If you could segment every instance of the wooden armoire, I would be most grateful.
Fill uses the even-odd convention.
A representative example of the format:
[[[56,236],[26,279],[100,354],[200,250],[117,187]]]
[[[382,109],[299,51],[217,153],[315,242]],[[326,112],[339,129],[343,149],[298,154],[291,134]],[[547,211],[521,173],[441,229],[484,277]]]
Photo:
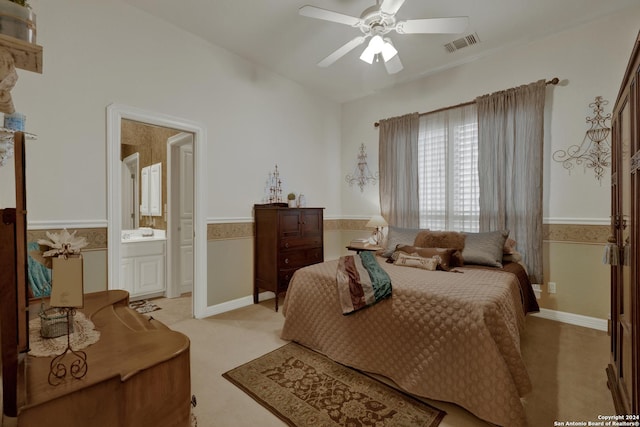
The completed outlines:
[[[608,384],[612,394],[616,411],[620,414],[640,414],[640,391],[639,387],[640,363],[640,277],[638,267],[640,259],[640,127],[640,33],[639,33],[632,52],[612,114],[612,231],[618,260],[611,267],[611,360],[607,368]]]

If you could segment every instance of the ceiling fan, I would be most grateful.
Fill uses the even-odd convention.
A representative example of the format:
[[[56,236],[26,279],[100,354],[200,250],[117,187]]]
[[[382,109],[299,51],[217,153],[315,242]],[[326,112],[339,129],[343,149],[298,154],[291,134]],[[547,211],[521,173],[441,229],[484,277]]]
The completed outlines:
[[[359,18],[320,8],[308,5],[303,6],[299,10],[300,15],[347,25],[360,29],[362,35],[354,38],[320,61],[317,65],[321,67],[327,67],[372,37],[367,47],[359,58],[370,64],[375,60],[383,59],[388,73],[393,74],[401,71],[403,67],[398,54],[390,39],[384,36],[394,30],[399,34],[460,33],[464,31],[468,24],[468,17],[433,18],[406,20],[397,20],[395,15],[406,0],[382,0],[382,4],[377,0],[377,4],[364,10]]]

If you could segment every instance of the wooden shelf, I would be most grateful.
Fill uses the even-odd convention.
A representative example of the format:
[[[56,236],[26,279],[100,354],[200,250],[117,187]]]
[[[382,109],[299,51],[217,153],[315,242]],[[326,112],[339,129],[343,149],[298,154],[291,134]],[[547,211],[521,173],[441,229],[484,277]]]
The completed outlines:
[[[6,35],[0,34],[0,47],[8,50],[14,58],[15,66],[17,68],[42,74],[42,47],[33,43],[29,43]]]

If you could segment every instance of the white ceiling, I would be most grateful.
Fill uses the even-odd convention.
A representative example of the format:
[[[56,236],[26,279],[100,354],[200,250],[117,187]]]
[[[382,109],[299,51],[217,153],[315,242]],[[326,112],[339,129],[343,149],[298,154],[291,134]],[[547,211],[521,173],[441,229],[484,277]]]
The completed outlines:
[[[407,0],[395,16],[400,20],[439,17],[468,16],[470,24],[465,33],[437,35],[389,33],[405,68],[395,75],[388,75],[382,63],[367,64],[358,59],[366,44],[358,47],[327,68],[319,68],[316,64],[339,47],[360,34],[358,29],[336,23],[299,16],[298,8],[307,4],[357,17],[367,8],[376,4],[374,0],[125,0],[125,2],[197,35],[242,57],[339,102],[343,102],[362,97],[398,83],[411,80],[464,63],[506,47],[525,44],[529,42],[638,4],[638,0]],[[481,42],[449,54],[443,45],[472,33],[477,33]]]

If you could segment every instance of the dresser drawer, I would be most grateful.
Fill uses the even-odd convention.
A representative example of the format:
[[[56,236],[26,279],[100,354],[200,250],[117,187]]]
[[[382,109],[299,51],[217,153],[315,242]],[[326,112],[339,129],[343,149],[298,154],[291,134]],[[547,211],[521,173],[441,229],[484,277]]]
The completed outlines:
[[[298,237],[290,238],[282,238],[280,241],[280,249],[283,250],[293,249],[307,247],[311,247],[322,246],[323,240],[322,236],[319,234],[315,236]]]
[[[290,252],[281,252],[279,255],[278,264],[279,268],[297,268],[323,261],[323,247],[314,247],[316,248],[303,249]]]

